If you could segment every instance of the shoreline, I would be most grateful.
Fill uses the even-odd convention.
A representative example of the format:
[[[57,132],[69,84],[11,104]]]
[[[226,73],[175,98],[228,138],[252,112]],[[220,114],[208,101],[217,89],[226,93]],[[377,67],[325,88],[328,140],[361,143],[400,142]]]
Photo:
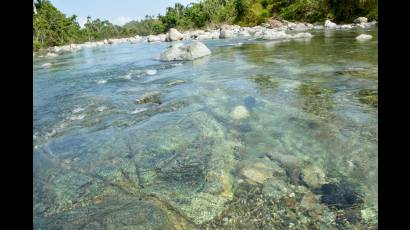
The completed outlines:
[[[105,39],[102,41],[94,41],[77,44],[71,44],[60,46],[55,46],[42,49],[35,52],[33,50],[33,57],[44,53],[44,55],[40,55],[37,57],[53,57],[58,56],[58,53],[65,52],[74,52],[83,48],[91,48],[103,45],[110,45],[128,42],[134,44],[141,42],[153,43],[160,42],[166,42],[192,40],[198,40],[198,41],[230,38],[239,37],[253,37],[257,39],[272,40],[290,38],[286,36],[285,32],[306,32],[316,30],[345,30],[359,28],[368,28],[377,26],[378,21],[367,22],[367,18],[359,17],[354,23],[348,24],[337,24],[327,20],[323,23],[290,22],[285,20],[270,20],[269,22],[259,25],[251,27],[242,27],[238,25],[230,25],[224,24],[216,27],[218,29],[204,29],[188,30],[180,32],[175,29],[171,29],[166,33],[154,35],[140,36],[140,35],[124,38]],[[310,37],[307,35],[301,35],[303,36]]]

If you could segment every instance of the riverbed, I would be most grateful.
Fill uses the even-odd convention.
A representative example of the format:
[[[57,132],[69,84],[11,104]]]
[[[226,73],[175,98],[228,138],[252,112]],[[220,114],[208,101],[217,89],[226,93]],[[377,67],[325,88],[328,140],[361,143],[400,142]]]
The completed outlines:
[[[160,62],[159,55],[170,43],[145,43],[107,45],[63,53],[55,57],[33,57],[33,221],[35,229],[51,229],[63,227],[70,229],[356,229],[377,229],[378,195],[378,45],[377,28],[359,29],[349,30],[328,30],[312,31],[313,38],[287,41],[268,41],[249,38],[239,38],[202,41],[213,53],[209,56],[192,61]],[[140,104],[135,101],[150,92],[160,92],[160,102]],[[358,41],[354,38],[363,33],[373,35],[372,40]]]

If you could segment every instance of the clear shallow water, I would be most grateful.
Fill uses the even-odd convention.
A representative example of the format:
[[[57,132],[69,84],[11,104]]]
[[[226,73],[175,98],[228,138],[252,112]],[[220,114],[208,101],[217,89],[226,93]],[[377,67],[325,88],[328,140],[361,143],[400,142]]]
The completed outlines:
[[[308,40],[284,42],[241,39],[204,41],[213,55],[193,61],[167,63],[155,60],[169,44],[165,43],[120,44],[81,50],[73,53],[66,53],[55,58],[33,58],[33,173],[33,221],[37,229],[64,226],[68,229],[238,229],[280,229],[294,227],[301,229],[349,229],[360,227],[377,228],[377,158],[378,154],[377,99],[377,29],[365,30],[374,37],[369,42],[358,42],[354,38],[364,31],[313,31],[314,38]],[[134,101],[152,90],[160,92],[161,104],[138,104]],[[169,84],[176,80],[184,80],[178,84]],[[41,67],[45,63],[51,63],[50,67]]]

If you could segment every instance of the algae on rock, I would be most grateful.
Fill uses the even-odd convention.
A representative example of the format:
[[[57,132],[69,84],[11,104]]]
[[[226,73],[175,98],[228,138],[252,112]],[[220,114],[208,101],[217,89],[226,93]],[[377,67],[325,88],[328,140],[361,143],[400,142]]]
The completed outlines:
[[[327,118],[331,115],[331,111],[334,103],[332,99],[333,93],[334,95],[334,90],[325,88],[315,84],[301,84],[299,87],[299,93],[300,97],[299,98],[302,103],[302,107],[306,112],[311,113],[322,118]]]
[[[376,108],[378,107],[378,90],[366,89],[362,90],[361,90],[356,94],[358,98],[361,103],[369,105]]]
[[[259,89],[264,90],[271,90],[277,88],[278,84],[278,83],[276,80],[272,79],[272,77],[268,75],[259,74],[257,75],[252,77],[253,82],[257,85]]]

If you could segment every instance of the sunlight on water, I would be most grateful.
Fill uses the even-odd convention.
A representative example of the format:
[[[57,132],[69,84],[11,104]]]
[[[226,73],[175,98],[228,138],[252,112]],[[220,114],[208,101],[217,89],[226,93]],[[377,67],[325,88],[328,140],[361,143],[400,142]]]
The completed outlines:
[[[356,42],[355,37],[364,31],[312,32],[314,38],[300,41],[276,42],[241,39],[204,41],[213,55],[193,61],[169,63],[157,61],[159,54],[169,45],[164,43],[119,44],[86,49],[53,57],[34,58],[33,65],[34,100],[33,105],[33,192],[34,224],[37,229],[53,229],[63,225],[73,229],[117,229],[123,225],[135,229],[281,229],[293,226],[297,229],[377,229],[378,181],[378,65],[377,28],[365,32],[374,36],[369,42]]]

